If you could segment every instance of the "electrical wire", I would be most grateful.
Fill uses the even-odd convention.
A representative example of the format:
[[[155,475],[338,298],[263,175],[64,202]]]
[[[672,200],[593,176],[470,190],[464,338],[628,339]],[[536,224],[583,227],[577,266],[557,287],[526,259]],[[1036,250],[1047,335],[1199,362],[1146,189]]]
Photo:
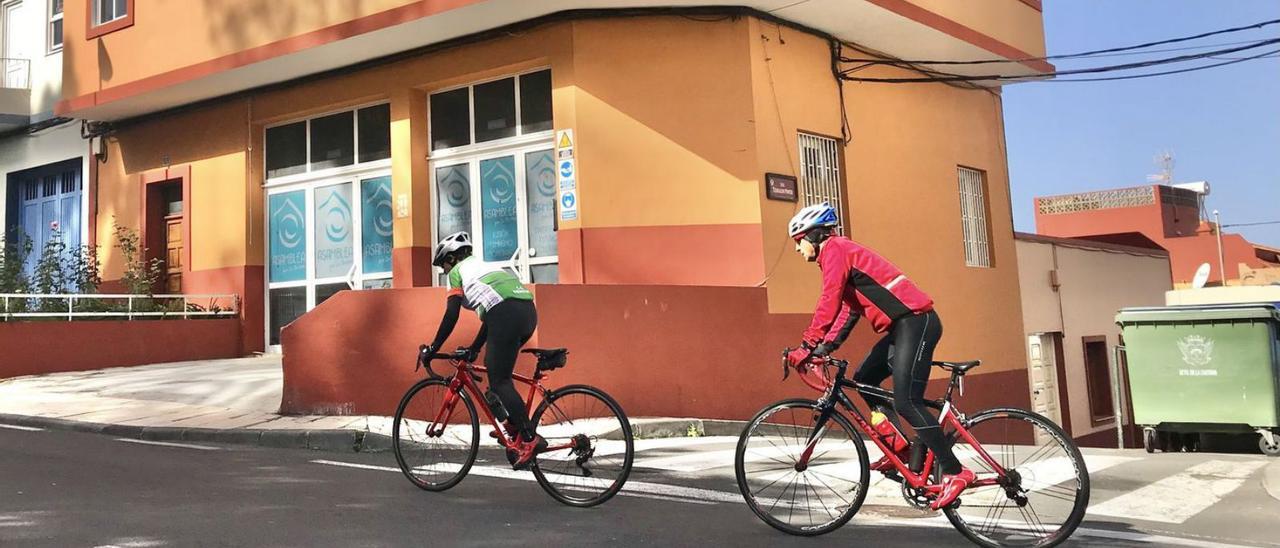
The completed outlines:
[[[1089,78],[1079,78],[1056,80],[1049,80],[1049,82],[1087,82],[1112,81],[1144,78],[1191,72],[1231,65],[1247,61],[1260,59],[1274,57],[1280,54],[1280,49],[1265,52],[1255,56],[1236,58],[1224,62],[1205,65],[1183,69],[1133,75],[1111,77]]]
[[[1226,224],[1220,226],[1223,228],[1246,227],[1252,226],[1273,225],[1280,224],[1280,220],[1273,221],[1255,222],[1250,223],[1246,223]]]
[[[1076,74],[1093,74],[1135,69],[1174,63],[1197,60],[1225,54],[1240,52],[1280,43],[1280,38],[1273,38],[1246,45],[1193,54],[1122,64],[1057,71],[1049,73],[1039,73],[1031,75],[1011,76],[995,74],[985,75],[963,75],[927,70],[921,71],[934,76],[919,78],[870,78],[841,76],[852,81],[891,83],[969,82],[978,81],[1021,81],[1031,79],[1043,79]],[[1252,60],[1261,56],[1252,56],[1243,60]],[[1179,72],[1189,72],[1189,68]]]
[[[1106,54],[1144,49],[1154,46],[1190,41],[1217,35],[1225,34],[1257,29],[1276,24],[1280,24],[1280,19],[1273,19],[1249,25],[1224,29],[1193,35],[1127,46],[1076,53],[1014,59],[993,59],[958,61],[954,60],[897,60],[875,59],[841,59],[846,62],[867,62],[875,64],[899,64],[962,65],[993,64],[1004,63],[1015,63],[1091,57]]]

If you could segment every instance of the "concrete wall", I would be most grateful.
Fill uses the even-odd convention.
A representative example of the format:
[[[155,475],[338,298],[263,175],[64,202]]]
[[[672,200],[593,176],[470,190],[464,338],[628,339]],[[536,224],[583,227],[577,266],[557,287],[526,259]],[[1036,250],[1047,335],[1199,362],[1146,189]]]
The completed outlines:
[[[46,322],[0,322],[0,348],[5,349],[0,365],[0,379],[57,372],[94,370],[105,368],[171,362],[239,357],[241,353],[240,325],[238,320],[212,320],[102,321]]]
[[[1094,425],[1090,417],[1089,398],[1084,362],[1083,337],[1105,336],[1109,351],[1119,344],[1119,329],[1115,324],[1115,316],[1120,308],[1140,306],[1161,306],[1165,291],[1172,289],[1168,258],[1151,253],[1096,249],[1079,245],[1057,244],[1019,240],[1017,244],[1019,268],[1022,278],[1022,304],[1025,332],[1029,334],[1057,332],[1062,333],[1066,379],[1057,379],[1067,387],[1068,401],[1059,403],[1061,409],[1069,413],[1073,436],[1080,437],[1114,427],[1112,423]],[[1059,286],[1056,292],[1050,283],[1050,272],[1056,269]]]
[[[686,416],[746,420],[766,404],[787,397],[816,397],[796,376],[782,382],[781,351],[809,321],[805,314],[770,314],[763,288],[547,285],[534,287],[539,317],[539,329],[527,347],[570,347],[569,366],[554,373],[548,386],[582,383],[597,385],[615,397],[630,416]],[[425,374],[412,371],[418,345],[431,336],[444,308],[445,292],[437,287],[340,293],[284,329],[284,392],[281,411],[293,414],[329,413],[391,415],[405,390]],[[958,405],[968,412],[1001,405],[1027,407],[1029,394],[1024,370],[970,376]],[[446,347],[469,344],[479,324],[473,315],[465,314]],[[857,360],[874,340],[865,334],[857,334],[838,355]],[[937,371],[928,393],[938,397],[945,387],[945,376]],[[529,374],[533,364],[524,356],[516,371]],[[957,357],[939,353],[940,359]]]
[[[1198,289],[1185,289],[1170,291],[1165,294],[1165,305],[1172,306],[1183,306],[1217,304],[1246,303],[1275,303],[1280,304],[1280,286],[1241,286],[1237,287],[1214,287]]]

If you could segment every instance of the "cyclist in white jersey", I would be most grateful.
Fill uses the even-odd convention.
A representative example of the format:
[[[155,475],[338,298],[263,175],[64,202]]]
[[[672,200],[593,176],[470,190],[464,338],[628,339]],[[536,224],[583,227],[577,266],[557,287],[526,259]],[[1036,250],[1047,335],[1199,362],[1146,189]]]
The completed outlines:
[[[434,253],[433,265],[441,267],[448,275],[448,292],[446,310],[435,338],[428,351],[433,353],[438,351],[452,332],[462,308],[474,310],[483,323],[474,342],[468,347],[467,358],[473,362],[479,354],[481,346],[485,347],[484,363],[488,371],[490,391],[495,394],[508,415],[509,432],[519,436],[513,463],[516,469],[526,468],[535,455],[547,448],[547,442],[535,432],[534,425],[530,424],[526,407],[512,381],[512,374],[519,350],[531,337],[537,325],[537,316],[532,294],[515,276],[499,267],[487,264],[472,255],[472,243],[467,232],[459,232],[443,238]]]

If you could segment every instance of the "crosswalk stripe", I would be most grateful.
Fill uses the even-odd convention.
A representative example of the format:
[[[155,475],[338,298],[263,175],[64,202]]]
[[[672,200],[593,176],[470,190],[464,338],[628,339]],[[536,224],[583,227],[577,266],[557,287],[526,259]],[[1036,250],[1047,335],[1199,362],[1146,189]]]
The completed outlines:
[[[1245,480],[1263,466],[1264,462],[1211,460],[1191,467],[1178,474],[1173,475],[1093,506],[1089,510],[1088,514],[1152,521],[1164,523],[1180,524],[1212,506],[1244,484]]]
[[[22,426],[18,425],[14,425],[0,424],[0,428],[7,429],[23,431],[29,431],[33,432],[38,431],[43,431],[44,429],[36,427]]]

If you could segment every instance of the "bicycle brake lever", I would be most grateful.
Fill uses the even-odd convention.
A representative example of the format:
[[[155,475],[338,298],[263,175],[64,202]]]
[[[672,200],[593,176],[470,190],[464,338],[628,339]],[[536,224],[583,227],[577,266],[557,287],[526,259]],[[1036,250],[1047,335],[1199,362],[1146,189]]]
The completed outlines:
[[[791,348],[787,348],[783,350],[782,357],[782,365],[784,374],[782,380],[785,381],[789,378],[791,368],[787,358],[792,349]]]

